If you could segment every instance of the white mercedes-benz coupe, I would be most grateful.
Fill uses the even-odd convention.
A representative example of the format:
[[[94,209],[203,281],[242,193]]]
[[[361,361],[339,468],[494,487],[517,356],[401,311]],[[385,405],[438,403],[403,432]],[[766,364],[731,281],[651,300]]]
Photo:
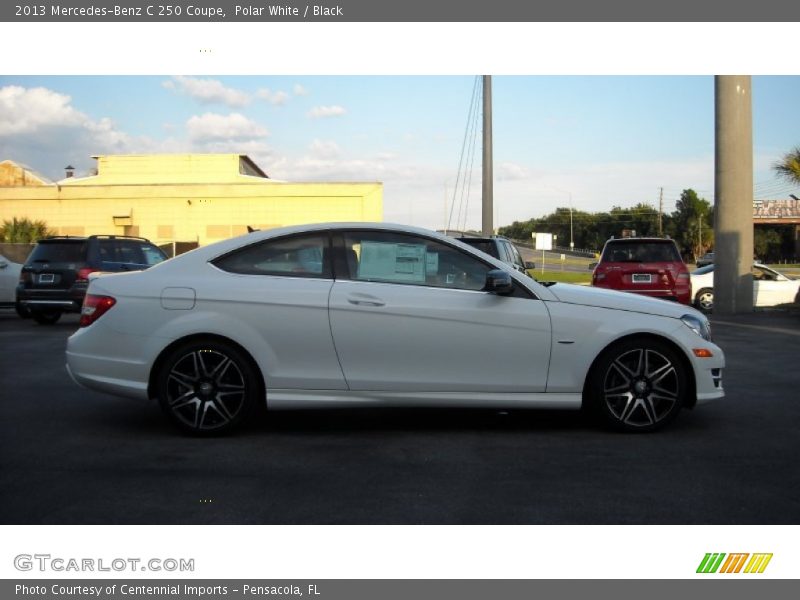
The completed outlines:
[[[83,307],[80,328],[68,340],[67,368],[76,382],[90,389],[141,399],[155,399],[178,427],[195,434],[225,433],[244,422],[259,404],[269,409],[347,406],[438,406],[571,409],[591,408],[614,428],[631,431],[654,431],[669,422],[685,407],[722,397],[723,351],[711,341],[708,319],[700,312],[680,304],[627,293],[573,285],[540,283],[478,250],[435,232],[401,225],[336,223],[299,226],[257,232],[203,247],[140,272],[101,276],[91,281]]]

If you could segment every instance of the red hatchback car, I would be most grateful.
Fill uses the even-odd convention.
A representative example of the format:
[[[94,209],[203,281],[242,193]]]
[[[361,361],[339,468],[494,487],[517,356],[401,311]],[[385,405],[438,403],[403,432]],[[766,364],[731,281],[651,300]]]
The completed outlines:
[[[637,293],[644,295],[676,301],[685,304],[691,304],[691,287],[688,269],[682,259],[674,241],[670,239],[654,238],[624,238],[607,240],[600,261],[593,270],[592,286]]]

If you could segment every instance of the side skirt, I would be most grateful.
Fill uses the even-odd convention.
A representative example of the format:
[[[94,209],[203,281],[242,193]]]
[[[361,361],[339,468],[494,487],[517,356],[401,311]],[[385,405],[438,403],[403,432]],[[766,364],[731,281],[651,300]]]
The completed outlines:
[[[270,389],[267,393],[267,405],[269,409],[337,408],[370,407],[464,407],[505,409],[528,408],[553,409],[580,409],[582,402],[581,393],[502,393],[498,394],[455,392],[400,392],[321,390],[302,390]]]

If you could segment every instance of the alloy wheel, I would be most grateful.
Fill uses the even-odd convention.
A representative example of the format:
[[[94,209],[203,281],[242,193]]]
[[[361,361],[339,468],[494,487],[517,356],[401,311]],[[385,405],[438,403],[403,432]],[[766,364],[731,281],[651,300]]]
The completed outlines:
[[[679,404],[681,390],[678,370],[672,360],[660,352],[650,348],[638,348],[618,354],[607,368],[603,381],[603,400],[610,415],[621,425],[631,428],[653,428],[673,414]]]
[[[236,360],[223,351],[214,349],[196,349],[181,355],[169,368],[167,374],[164,405],[175,419],[187,428],[196,432],[220,430],[230,425],[244,409],[248,393],[247,380]]]

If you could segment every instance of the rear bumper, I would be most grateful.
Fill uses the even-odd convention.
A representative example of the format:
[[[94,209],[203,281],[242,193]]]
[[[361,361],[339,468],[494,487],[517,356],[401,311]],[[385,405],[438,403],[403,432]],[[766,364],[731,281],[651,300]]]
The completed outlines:
[[[17,299],[19,303],[29,309],[54,310],[60,310],[66,312],[80,312],[86,292],[86,286],[74,287],[70,289],[41,290],[25,288],[21,286],[17,288]]]

